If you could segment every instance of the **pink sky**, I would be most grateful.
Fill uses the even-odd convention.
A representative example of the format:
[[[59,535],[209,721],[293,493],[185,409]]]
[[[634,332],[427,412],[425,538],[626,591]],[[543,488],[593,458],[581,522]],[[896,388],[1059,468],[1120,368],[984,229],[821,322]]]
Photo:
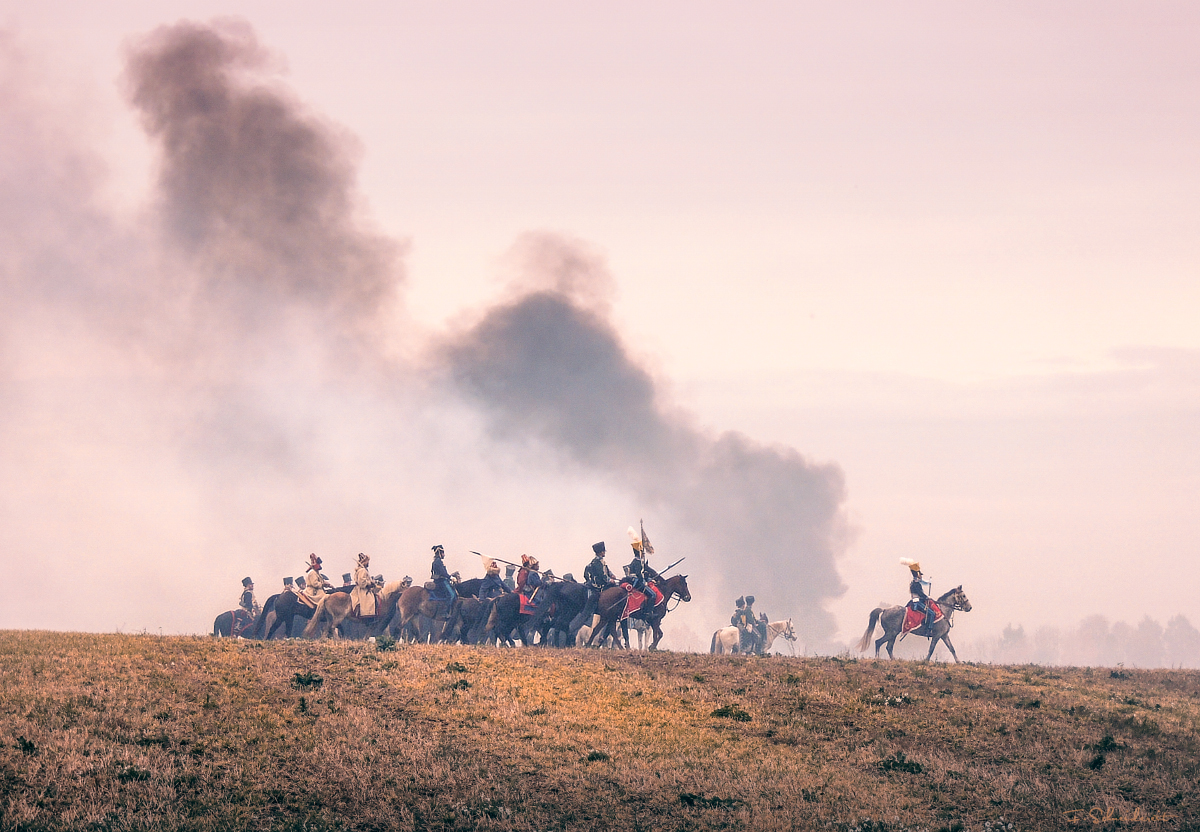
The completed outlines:
[[[124,45],[163,24],[238,15],[275,56],[290,94],[356,142],[361,207],[380,233],[404,242],[404,287],[394,346],[413,351],[501,297],[509,249],[525,231],[554,231],[583,241],[604,258],[615,282],[612,321],[631,351],[698,424],[784,445],[843,470],[853,538],[837,562],[846,593],[826,601],[842,641],[856,640],[873,605],[904,600],[902,557],[920,558],[940,590],[962,582],[975,605],[960,636],[986,638],[1008,623],[1069,625],[1096,611],[1127,621],[1184,614],[1200,625],[1200,441],[1200,101],[1199,11],[1189,4],[882,4],[833,9],[815,4],[379,4],[163,3],[0,5],[5,47],[0,105],[25,138],[0,140],[0,170],[20,195],[42,193],[28,155],[45,153],[46,171],[85,148],[100,213],[116,227],[135,227],[153,212],[156,155],[123,91]],[[66,339],[27,316],[0,338],[0,378],[16,379],[7,398],[0,545],[21,583],[118,594],[120,611],[89,602],[64,619],[35,595],[0,612],[0,625],[197,632],[234,601],[243,571],[273,589],[314,548],[345,561],[368,546],[387,571],[423,576],[428,545],[569,548],[558,571],[581,572],[592,537],[615,545],[643,508],[629,493],[544,455],[491,448],[472,412],[410,414],[427,425],[404,434],[361,400],[350,418],[340,405],[297,394],[284,375],[266,394],[279,411],[356,429],[317,437],[328,476],[309,492],[270,478],[248,499],[234,470],[215,492],[189,480],[189,460],[163,413],[189,400],[160,401],[121,343]],[[738,552],[724,577],[693,607],[673,614],[703,641],[763,575],[736,583]],[[469,455],[406,474],[374,460],[358,442],[385,434],[410,465],[428,464],[422,444],[432,435]],[[0,212],[12,245],[27,245],[25,206]],[[384,495],[404,497],[412,516],[390,519]],[[455,505],[462,493],[487,496],[472,512]]]

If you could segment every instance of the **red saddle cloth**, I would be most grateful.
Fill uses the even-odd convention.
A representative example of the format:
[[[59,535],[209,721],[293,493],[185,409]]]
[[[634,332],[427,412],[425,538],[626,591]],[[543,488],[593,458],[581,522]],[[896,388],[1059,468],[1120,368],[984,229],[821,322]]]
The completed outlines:
[[[249,613],[242,609],[232,610],[232,614],[231,637],[238,637],[252,626],[254,619]]]
[[[662,602],[662,592],[652,585],[648,585],[650,594],[643,593],[632,589],[629,585],[624,585],[627,590],[626,608],[621,617],[623,621],[646,605],[650,609]]]
[[[525,615],[533,614],[538,611],[538,606],[531,602],[531,598],[523,593],[519,593],[520,601],[520,614]]]
[[[925,612],[915,609],[911,601],[906,608],[906,613],[902,629],[902,635],[912,631],[924,625],[926,618]],[[934,612],[934,619],[933,624],[945,618],[938,605],[933,600],[927,603]]]

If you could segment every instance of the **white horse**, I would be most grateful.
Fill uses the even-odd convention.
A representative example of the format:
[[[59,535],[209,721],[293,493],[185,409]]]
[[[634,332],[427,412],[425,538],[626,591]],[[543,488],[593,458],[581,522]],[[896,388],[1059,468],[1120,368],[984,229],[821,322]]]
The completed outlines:
[[[735,654],[741,652],[738,627],[730,626],[718,630],[713,635],[710,652],[716,654]],[[763,650],[763,654],[768,653],[775,639],[780,636],[791,642],[795,642],[797,638],[793,626],[792,618],[787,620],[771,622],[766,625],[767,634]]]

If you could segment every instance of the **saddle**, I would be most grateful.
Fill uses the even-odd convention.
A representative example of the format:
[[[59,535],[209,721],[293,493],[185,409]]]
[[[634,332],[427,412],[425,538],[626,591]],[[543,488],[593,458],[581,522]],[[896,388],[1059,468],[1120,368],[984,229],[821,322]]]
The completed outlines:
[[[361,615],[361,604],[355,604],[351,610],[350,617],[359,620],[373,620],[381,614],[381,594],[376,590],[371,590],[371,595],[374,595],[374,607],[376,611],[374,615],[367,616]]]
[[[904,635],[919,628],[926,623],[926,613],[917,608],[917,602],[911,600],[905,609],[905,615],[901,635]],[[945,617],[937,603],[931,600],[926,603],[934,613],[933,623],[937,623]]]
[[[648,593],[639,592],[633,589],[631,585],[622,584],[627,590],[626,606],[620,620],[625,620],[645,606],[647,610],[652,609],[660,603],[663,597],[661,591],[651,584],[647,584]]]
[[[239,637],[241,633],[249,629],[253,625],[254,621],[253,617],[246,611],[242,609],[232,610],[231,637]]]

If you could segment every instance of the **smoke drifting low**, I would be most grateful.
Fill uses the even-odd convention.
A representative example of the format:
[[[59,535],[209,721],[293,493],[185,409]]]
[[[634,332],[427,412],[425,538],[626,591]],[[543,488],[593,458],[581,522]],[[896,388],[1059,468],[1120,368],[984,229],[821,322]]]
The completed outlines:
[[[103,166],[74,137],[70,115],[54,116],[9,72],[0,105],[17,128],[0,137],[0,178],[26,197],[27,211],[1,209],[0,382],[4,387],[1,487],[13,497],[0,510],[0,545],[22,564],[22,581],[64,588],[78,606],[105,598],[65,626],[156,626],[195,631],[233,603],[243,573],[297,573],[309,550],[349,559],[357,551],[421,552],[457,533],[479,546],[487,524],[521,503],[518,518],[496,534],[509,541],[539,521],[541,502],[585,495],[587,517],[623,501],[641,511],[657,544],[667,528],[686,538],[694,592],[712,597],[716,587],[759,595],[774,616],[798,614],[813,637],[827,637],[834,625],[818,606],[843,590],[834,563],[845,542],[841,471],[734,433],[710,435],[673,407],[649,370],[630,357],[606,306],[612,278],[579,243],[544,235],[525,238],[517,293],[484,313],[475,325],[416,348],[438,371],[431,376],[395,359],[404,248],[366,223],[355,193],[354,141],[309,111],[273,79],[271,58],[244,23],[166,26],[135,42],[127,57],[127,94],[161,153],[155,191],[144,222],[127,227],[106,210],[92,186]],[[57,626],[36,602],[7,609],[8,626]],[[552,545],[581,559],[587,543],[571,538]],[[447,503],[477,496],[481,507],[471,513]],[[533,461],[495,473],[519,453]],[[547,452],[573,470],[544,465]],[[424,570],[423,555],[402,570]]]
[[[815,621],[820,602],[843,591],[834,560],[845,544],[846,528],[840,509],[846,495],[841,471],[833,465],[812,465],[793,449],[765,447],[736,432],[710,436],[664,400],[650,373],[633,360],[598,302],[608,278],[599,264],[574,242],[547,236],[526,238],[525,279],[546,284],[489,311],[477,324],[444,347],[445,362],[454,381],[484,407],[498,436],[546,442],[575,462],[630,489],[648,509],[662,510],[692,535],[695,556],[688,569],[707,578],[720,574],[730,588],[748,587],[774,611],[806,611],[802,618],[814,636],[827,637],[833,631],[832,621]]]

